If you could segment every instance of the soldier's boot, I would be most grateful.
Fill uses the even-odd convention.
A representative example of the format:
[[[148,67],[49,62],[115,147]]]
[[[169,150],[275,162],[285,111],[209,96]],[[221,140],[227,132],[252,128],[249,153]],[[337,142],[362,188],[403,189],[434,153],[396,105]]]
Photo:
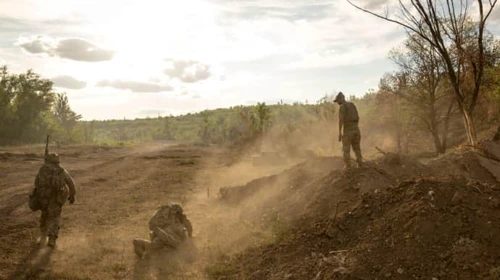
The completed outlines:
[[[344,166],[344,171],[350,170],[351,168],[351,159],[350,152],[346,149],[345,148],[343,156]]]
[[[37,243],[42,246],[46,244],[47,243],[47,239],[46,230],[44,229],[40,229],[40,234],[37,240]]]
[[[148,255],[147,253],[149,245],[148,247],[148,245],[150,242],[146,240],[138,238],[134,238],[133,242],[134,250],[135,254],[141,259],[145,259]]]
[[[351,158],[349,157],[344,156],[344,165],[343,170],[346,171],[350,170],[352,166],[351,165]]]
[[[356,156],[357,167],[359,168],[363,167],[363,160],[361,152],[362,151],[358,148],[360,147],[355,147],[357,148],[353,149]]]
[[[55,248],[56,244],[56,238],[54,236],[50,236],[48,241],[47,246],[51,248]]]

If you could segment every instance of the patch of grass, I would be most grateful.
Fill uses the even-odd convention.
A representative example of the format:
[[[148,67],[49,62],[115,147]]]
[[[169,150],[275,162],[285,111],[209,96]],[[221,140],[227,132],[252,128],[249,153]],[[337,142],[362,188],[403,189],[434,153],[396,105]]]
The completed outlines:
[[[128,267],[125,263],[121,262],[118,262],[111,265],[111,269],[113,273],[113,278],[118,279],[123,279],[128,273]]]
[[[91,278],[87,277],[80,277],[70,276],[63,274],[59,273],[55,273],[47,277],[43,277],[39,279],[43,279],[58,280],[91,280]]]
[[[500,267],[494,267],[492,268],[491,268],[489,272],[490,276],[490,278],[488,279],[495,280],[500,280]]]
[[[137,145],[137,143],[132,141],[120,141],[107,139],[105,140],[104,140],[97,142],[97,144],[105,148],[109,148],[126,147],[132,147],[136,145]]]
[[[290,221],[282,216],[279,212],[273,212],[271,216],[270,215],[269,223],[273,236],[276,242],[278,242],[284,239],[288,236],[289,236],[291,232],[291,228]]]
[[[214,264],[208,265],[205,269],[205,273],[206,273],[208,277],[215,279],[226,276],[229,276],[237,272],[237,271],[231,264],[227,263],[216,263]]]
[[[113,272],[118,273],[122,272],[127,270],[127,268],[126,264],[120,262],[118,263],[114,263],[112,266],[112,268]]]

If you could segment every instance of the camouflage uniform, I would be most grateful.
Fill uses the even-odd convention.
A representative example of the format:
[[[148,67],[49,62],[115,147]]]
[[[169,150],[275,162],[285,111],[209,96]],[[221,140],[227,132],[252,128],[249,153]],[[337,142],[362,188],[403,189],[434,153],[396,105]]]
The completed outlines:
[[[49,246],[54,247],[55,245],[55,240],[57,239],[60,226],[60,218],[62,207],[69,198],[71,203],[74,203],[75,189],[75,185],[73,180],[69,173],[63,168],[59,166],[59,160],[57,155],[53,154],[48,158],[40,169],[35,180],[35,188],[32,194],[37,197],[41,212],[40,224],[41,240],[45,240],[45,236],[49,237]]]
[[[142,258],[150,251],[165,248],[170,248],[174,249],[179,247],[187,238],[187,236],[192,237],[192,227],[191,223],[183,213],[180,205],[176,204],[166,205],[160,206],[149,221],[150,239],[151,241],[139,238],[135,238],[133,242],[135,253]]]
[[[361,135],[360,130],[358,125],[359,119],[357,109],[353,103],[345,101],[343,94],[340,92],[335,99],[335,102],[338,102],[340,106],[339,109],[339,125],[343,126],[342,140],[343,150],[343,154],[344,162],[345,166],[349,168],[351,159],[350,153],[351,145],[356,157],[358,166],[362,166],[362,157],[360,145]]]

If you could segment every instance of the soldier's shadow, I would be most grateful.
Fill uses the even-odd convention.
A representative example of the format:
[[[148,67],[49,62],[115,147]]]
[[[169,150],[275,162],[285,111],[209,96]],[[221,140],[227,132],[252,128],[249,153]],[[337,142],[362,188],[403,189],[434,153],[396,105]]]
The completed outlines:
[[[20,263],[16,270],[9,279],[15,280],[28,279],[36,279],[48,273],[49,271],[53,249],[46,247],[42,247],[38,244],[33,244],[31,248],[30,252]]]

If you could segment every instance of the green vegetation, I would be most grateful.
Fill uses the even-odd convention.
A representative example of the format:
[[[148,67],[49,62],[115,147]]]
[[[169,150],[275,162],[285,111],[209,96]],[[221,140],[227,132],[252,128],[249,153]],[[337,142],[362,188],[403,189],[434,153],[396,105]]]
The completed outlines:
[[[205,271],[208,276],[213,279],[218,279],[221,277],[233,274],[238,271],[228,263],[216,263],[211,265],[210,265],[205,268]]]
[[[255,106],[240,106],[224,109],[205,111],[195,114],[191,114],[175,117],[164,117],[130,120],[80,121],[75,128],[75,133],[81,135],[82,142],[103,144],[136,142],[160,140],[194,142],[206,145],[213,144],[236,145],[242,145],[250,143],[264,143],[266,150],[269,145],[276,145],[281,140],[292,136],[313,123],[322,122],[327,122],[329,126],[333,125],[336,108],[334,104],[322,101],[315,105],[306,105],[298,103],[292,104],[267,105],[261,102]]]
[[[281,216],[279,212],[273,212],[271,215],[269,222],[271,230],[272,231],[275,242],[280,242],[291,234],[291,228],[290,221],[282,216]]]
[[[53,92],[52,87],[52,81],[43,78],[29,70],[24,74],[9,74],[6,66],[0,69],[0,144],[10,144],[33,143],[41,142],[42,139],[47,132],[56,135],[59,140],[70,141],[74,139],[74,128],[77,122],[81,117],[71,110],[68,104],[66,94]]]

